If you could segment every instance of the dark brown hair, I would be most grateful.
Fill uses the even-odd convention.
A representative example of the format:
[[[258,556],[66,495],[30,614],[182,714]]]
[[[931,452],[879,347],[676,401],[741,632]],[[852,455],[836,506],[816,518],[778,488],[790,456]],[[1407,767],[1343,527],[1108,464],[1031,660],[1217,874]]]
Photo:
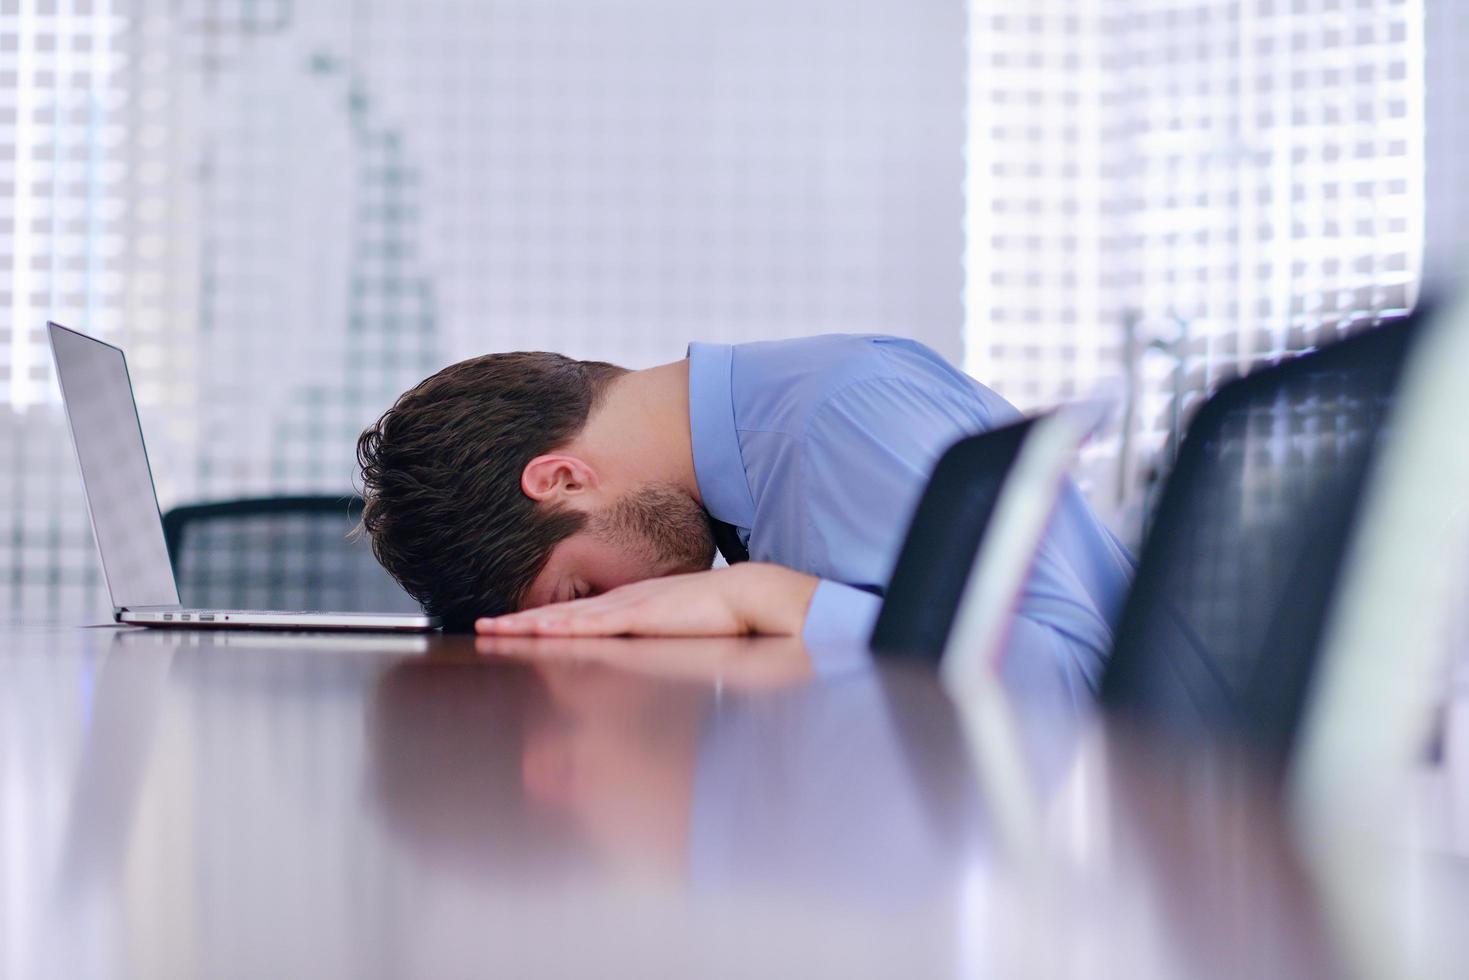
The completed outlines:
[[[604,362],[578,361],[555,353],[519,352],[484,355],[452,365],[414,386],[358,438],[357,455],[363,477],[363,524],[378,560],[427,611],[443,617],[448,628],[467,629],[477,616],[501,614],[515,609],[555,545],[584,526],[585,514],[540,507],[521,490],[521,472],[532,458],[566,444],[580,432],[607,385],[627,370]]]

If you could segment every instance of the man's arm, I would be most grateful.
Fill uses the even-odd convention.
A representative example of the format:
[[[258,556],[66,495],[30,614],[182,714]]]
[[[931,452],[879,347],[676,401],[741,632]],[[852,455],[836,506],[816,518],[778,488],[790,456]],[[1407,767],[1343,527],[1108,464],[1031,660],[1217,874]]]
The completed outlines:
[[[547,605],[495,618],[478,619],[476,632],[491,635],[589,636],[635,635],[660,636],[723,636],[748,634],[799,635],[819,587],[832,584],[774,564],[745,562],[732,567],[639,581],[591,598]]]
[[[826,647],[857,646],[865,649],[877,619],[882,603],[882,597],[852,586],[822,579],[819,583],[808,606],[803,626],[798,628],[807,645]]]

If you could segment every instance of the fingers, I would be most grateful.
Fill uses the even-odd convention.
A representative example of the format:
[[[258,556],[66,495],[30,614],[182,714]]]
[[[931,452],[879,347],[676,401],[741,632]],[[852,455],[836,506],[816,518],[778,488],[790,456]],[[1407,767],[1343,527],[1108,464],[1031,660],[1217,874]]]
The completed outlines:
[[[603,596],[540,607],[498,617],[480,619],[475,623],[476,632],[485,635],[514,636],[613,636],[628,631],[626,612],[629,602],[613,592]]]
[[[475,625],[477,632],[483,635],[513,637],[618,636],[626,630],[614,618],[598,611],[587,611],[569,615],[560,615],[552,617],[536,617],[520,616],[481,621]]]

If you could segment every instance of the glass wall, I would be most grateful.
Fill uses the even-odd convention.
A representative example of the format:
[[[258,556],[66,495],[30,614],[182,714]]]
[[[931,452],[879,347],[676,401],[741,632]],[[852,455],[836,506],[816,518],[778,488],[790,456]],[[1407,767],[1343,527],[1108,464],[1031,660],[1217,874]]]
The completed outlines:
[[[1111,432],[1087,451],[1082,483],[1107,518],[1135,540],[1172,435],[1207,390],[1248,367],[1414,305],[1427,282],[1448,282],[1468,239],[1460,65],[1469,46],[1469,17],[1446,0],[952,0],[915,4],[892,0],[540,2],[536,0],[0,0],[0,403],[0,609],[32,619],[72,619],[107,609],[44,341],[48,317],[127,347],[163,504],[246,495],[349,489],[354,436],[404,388],[445,362],[489,350],[539,347],[642,366],[679,357],[689,339],[736,340],[837,331],[898,332],[924,339],[1026,409],[1109,390],[1121,405]]]
[[[1026,408],[1084,395],[1102,385],[1123,398],[1113,433],[1090,450],[1087,482],[1095,500],[1134,536],[1141,521],[1151,475],[1167,467],[1169,438],[1208,390],[1252,366],[1414,306],[1423,265],[1425,164],[1424,19],[1423,0],[1042,0],[1022,5],[988,0],[970,4],[966,329],[968,369]],[[1463,19],[1445,4],[1443,20]]]
[[[97,334],[127,348],[162,504],[245,495],[350,489],[354,438],[405,387],[452,359],[499,349],[551,349],[639,366],[680,358],[688,341],[767,338],[835,331],[910,333],[957,359],[961,353],[964,13],[961,0],[915,5],[890,0],[545,2],[541,0],[4,0],[0,5],[0,504],[0,615],[72,620],[108,611],[45,343],[47,318]]]

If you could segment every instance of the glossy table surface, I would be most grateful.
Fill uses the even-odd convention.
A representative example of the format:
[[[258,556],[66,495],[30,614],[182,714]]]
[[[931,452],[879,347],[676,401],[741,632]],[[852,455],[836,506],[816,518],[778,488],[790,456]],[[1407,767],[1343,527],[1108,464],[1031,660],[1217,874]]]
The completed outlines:
[[[962,718],[927,671],[851,658],[816,668],[796,640],[487,642],[451,636],[409,638],[0,626],[0,977],[774,976],[1076,976],[1453,975],[1464,962],[1460,922],[1469,921],[1469,859],[1418,831],[1426,821],[1407,801],[1402,821],[1348,848],[1314,848],[1247,764],[1177,756],[1086,715],[1005,699]]]

